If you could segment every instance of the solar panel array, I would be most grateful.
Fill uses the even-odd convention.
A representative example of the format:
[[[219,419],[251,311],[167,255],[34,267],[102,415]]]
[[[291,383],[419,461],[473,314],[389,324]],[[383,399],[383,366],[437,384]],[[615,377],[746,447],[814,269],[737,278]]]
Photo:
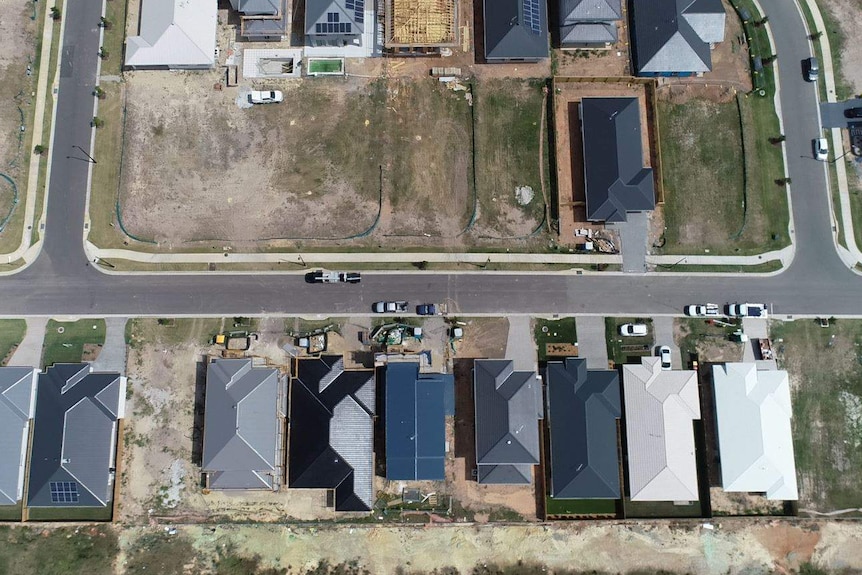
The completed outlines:
[[[315,32],[318,34],[350,34],[352,29],[351,23],[317,23],[315,26]]]
[[[532,32],[537,35],[541,34],[541,20],[540,15],[539,0],[523,0],[523,6],[524,24],[529,27]]]
[[[78,503],[79,499],[78,487],[76,482],[64,482],[50,482],[51,501],[54,503]]]
[[[364,6],[365,0],[345,0],[345,6],[347,10],[354,10],[354,18],[357,23],[364,23]]]

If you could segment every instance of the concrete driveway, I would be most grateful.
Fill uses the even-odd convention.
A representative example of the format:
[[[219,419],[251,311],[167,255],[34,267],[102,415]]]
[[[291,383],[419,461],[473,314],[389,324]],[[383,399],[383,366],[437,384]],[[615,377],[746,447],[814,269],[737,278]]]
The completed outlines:
[[[125,328],[128,318],[114,317],[106,318],[106,335],[105,342],[96,360],[92,362],[92,366],[95,371],[106,372],[118,372],[125,375],[126,369],[126,359]]]
[[[604,318],[600,316],[585,316],[583,317],[578,317],[576,321],[579,351],[579,357],[586,358],[588,369],[608,369],[608,358],[605,325]]]
[[[27,325],[24,339],[13,354],[8,363],[9,366],[19,366],[41,368],[41,356],[48,318],[44,317],[38,317],[36,318],[29,318],[25,321]]]
[[[656,346],[666,345],[671,348],[672,364],[672,369],[682,369],[682,365],[680,349],[674,340],[673,334],[674,318],[667,316],[660,316],[653,318],[653,323],[655,342]]]

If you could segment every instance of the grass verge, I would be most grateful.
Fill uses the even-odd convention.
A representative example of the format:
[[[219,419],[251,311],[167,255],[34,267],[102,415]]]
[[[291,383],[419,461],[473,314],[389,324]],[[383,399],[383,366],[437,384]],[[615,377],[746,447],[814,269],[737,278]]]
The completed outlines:
[[[104,121],[104,125],[98,129],[95,141],[94,156],[97,162],[93,167],[90,199],[88,207],[90,226],[88,238],[94,244],[100,246],[112,245],[118,236],[116,214],[116,208],[118,185],[120,175],[123,133],[123,116],[122,112],[124,93],[123,84],[113,83],[102,86],[105,96],[99,103],[98,115]]]
[[[225,325],[232,326],[233,322],[227,322],[220,318],[184,318],[180,319],[168,318],[136,318],[128,321],[126,327],[126,341],[129,346],[136,347],[144,343],[154,343],[158,345],[178,345],[189,342],[194,342],[204,345],[212,342],[214,336],[223,330]]]
[[[821,328],[815,320],[799,320],[791,322],[772,322],[771,335],[778,352],[779,364],[791,374],[794,446],[798,477],[800,481],[800,507],[823,511],[862,507],[862,475],[852,471],[862,467],[862,320],[831,320],[829,328]]]
[[[577,344],[578,340],[577,337],[576,322],[575,318],[565,318],[558,320],[539,319],[535,320],[534,338],[538,351],[538,361],[546,361],[550,358],[547,353],[547,344]],[[558,358],[561,356],[557,356],[553,358]]]
[[[22,319],[6,319],[0,321],[0,365],[6,365],[14,349],[20,344],[24,337],[26,332],[26,321]]]
[[[780,270],[783,266],[779,260],[773,260],[755,265],[692,265],[680,264],[668,266],[656,266],[656,271],[663,272],[690,273],[768,273]]]
[[[99,346],[104,344],[106,330],[105,321],[101,319],[87,319],[74,322],[58,322],[50,319],[47,324],[45,337],[43,345],[41,367],[46,367],[58,363],[76,363],[81,361],[84,354],[84,346],[90,344]]]
[[[596,515],[616,515],[616,500],[590,499],[558,499],[547,497],[545,502],[546,510],[546,514],[550,516],[573,516]]]
[[[123,0],[112,0],[105,3],[105,17],[109,24],[104,30],[103,47],[108,53],[108,57],[102,59],[101,76],[122,74],[123,48],[126,20],[127,2]]]

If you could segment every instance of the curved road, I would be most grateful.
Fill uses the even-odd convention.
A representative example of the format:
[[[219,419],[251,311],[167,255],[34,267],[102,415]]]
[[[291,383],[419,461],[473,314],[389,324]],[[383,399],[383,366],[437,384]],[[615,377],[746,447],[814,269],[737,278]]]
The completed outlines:
[[[98,47],[101,0],[79,0],[66,16],[55,139],[44,248],[39,258],[24,271],[0,280],[0,315],[140,315],[296,313],[332,315],[369,312],[371,303],[377,299],[407,298],[413,301],[450,301],[458,313],[680,313],[682,305],[696,301],[762,300],[773,305],[773,313],[784,315],[862,315],[862,283],[837,257],[832,241],[825,166],[812,160],[810,142],[819,132],[815,86],[802,80],[800,62],[811,53],[800,14],[789,0],[760,0],[769,17],[780,57],[781,105],[784,117],[797,246],[794,262],[783,274],[771,277],[682,277],[675,275],[620,275],[500,274],[487,272],[470,274],[409,273],[399,274],[366,274],[361,285],[308,286],[299,275],[106,275],[90,266],[84,253],[82,237],[89,163],[76,147],[89,148]]]

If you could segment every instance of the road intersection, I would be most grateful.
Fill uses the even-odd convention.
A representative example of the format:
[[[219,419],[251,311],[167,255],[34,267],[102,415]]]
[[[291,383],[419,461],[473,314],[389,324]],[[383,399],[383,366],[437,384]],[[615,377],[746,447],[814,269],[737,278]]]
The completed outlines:
[[[55,132],[44,244],[40,256],[22,272],[0,279],[0,314],[7,316],[58,315],[195,315],[312,314],[333,315],[368,313],[374,300],[448,301],[456,313],[605,314],[679,314],[685,304],[700,301],[768,301],[777,315],[862,315],[862,282],[836,253],[825,166],[811,158],[810,140],[820,132],[816,86],[804,82],[796,64],[811,54],[804,23],[795,5],[784,0],[760,0],[775,34],[776,49],[784,66],[779,69],[788,169],[792,182],[792,217],[794,224],[795,257],[785,272],[772,276],[691,276],[667,273],[649,274],[474,273],[365,273],[361,285],[307,285],[302,275],[266,273],[152,274],[115,275],[102,273],[89,259],[82,246],[90,163],[71,154],[78,146],[88,149],[92,134],[93,90],[96,86],[102,0],[81,0],[66,15]]]

